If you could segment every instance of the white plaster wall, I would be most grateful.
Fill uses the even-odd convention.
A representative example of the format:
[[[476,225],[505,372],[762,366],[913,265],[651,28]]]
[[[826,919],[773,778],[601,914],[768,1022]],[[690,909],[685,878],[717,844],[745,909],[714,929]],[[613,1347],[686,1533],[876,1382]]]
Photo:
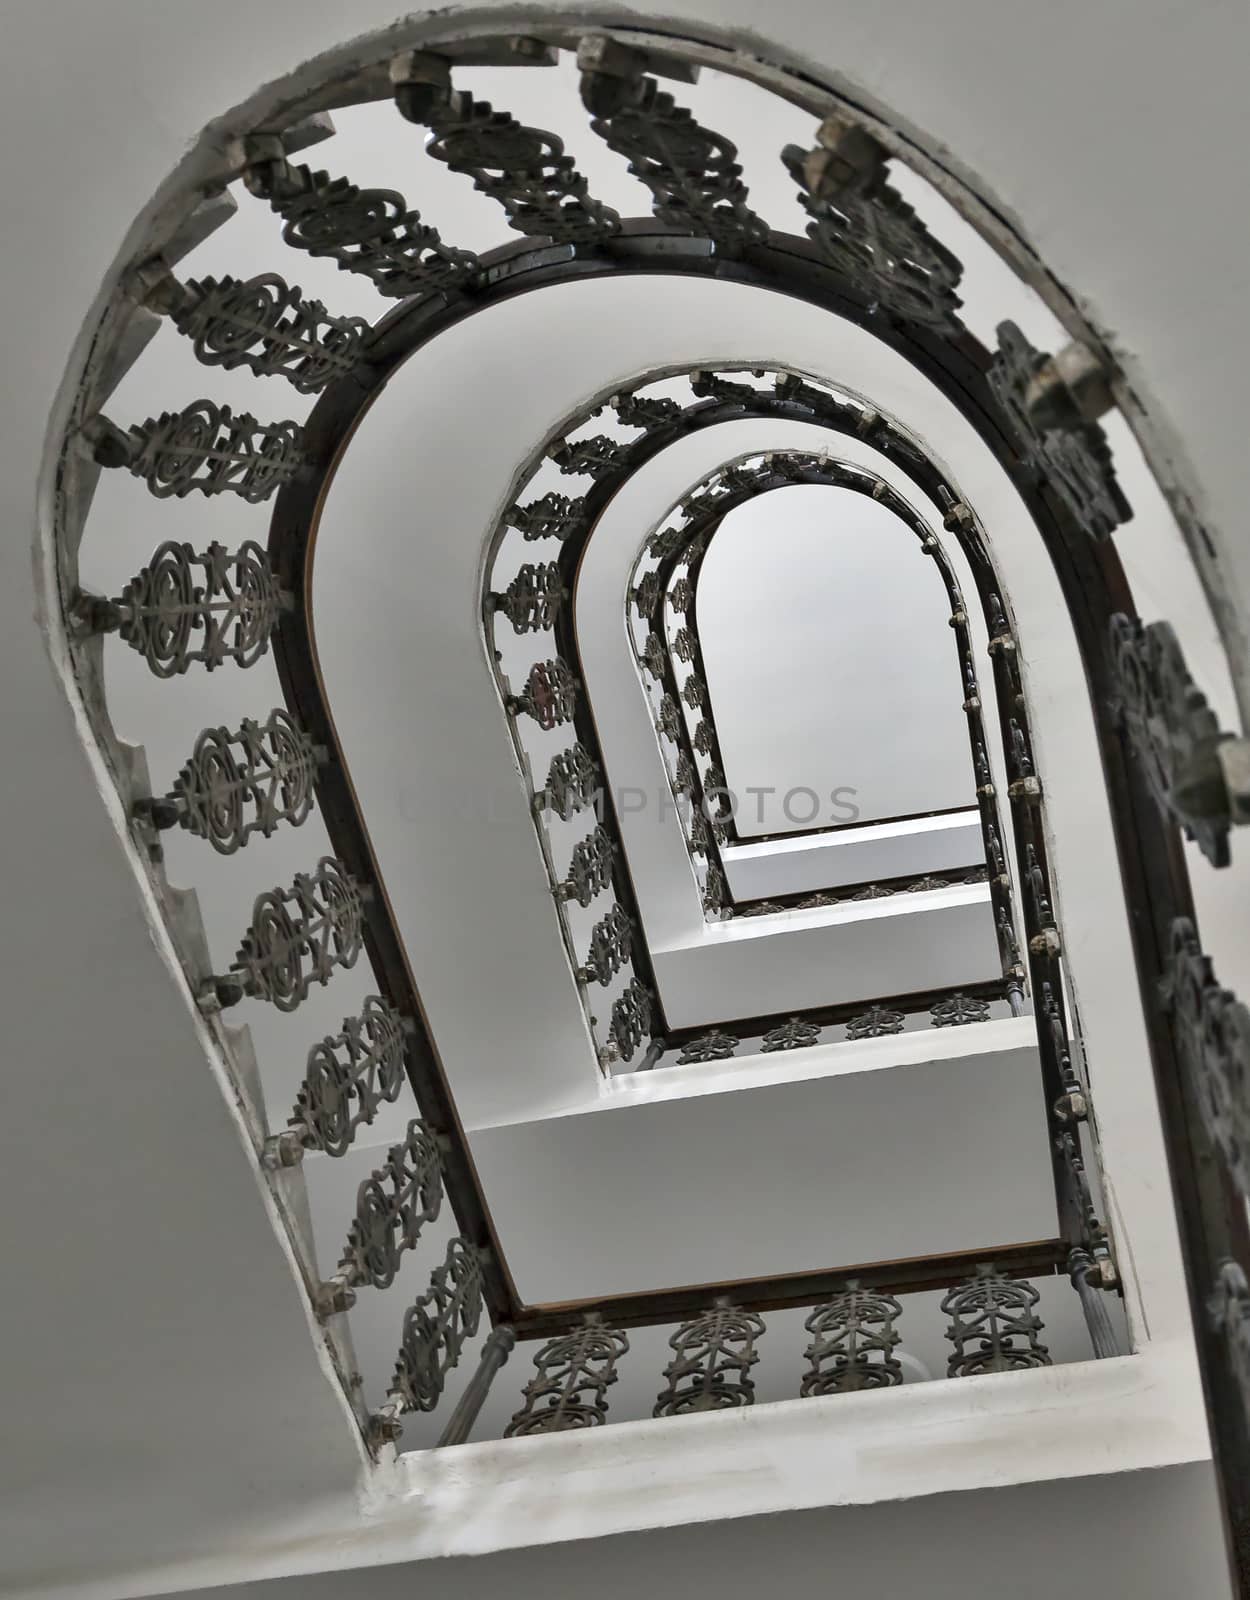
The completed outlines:
[[[1072,1600],[1097,1600],[1104,1595],[1132,1595],[1135,1600],[1172,1600],[1182,1592],[1220,1600],[1230,1592],[1220,1564],[1220,1530],[1212,1510],[1209,1466],[1195,1466],[969,1493],[934,1492],[903,1505],[783,1513],[715,1527],[688,1526],[600,1543],[584,1537],[559,1546],[472,1558],[445,1570],[483,1599],[532,1600],[579,1592],[591,1583],[603,1600],[630,1600],[640,1592],[671,1600],[713,1587],[722,1600],[757,1600],[762,1593],[799,1597],[830,1582],[853,1591],[884,1592],[896,1600],[963,1600],[982,1575],[1009,1588],[1014,1600],[1052,1600],[1057,1562],[1066,1562],[1062,1585]],[[398,1566],[235,1586],[216,1592],[228,1600],[405,1600],[425,1576],[419,1567]]]

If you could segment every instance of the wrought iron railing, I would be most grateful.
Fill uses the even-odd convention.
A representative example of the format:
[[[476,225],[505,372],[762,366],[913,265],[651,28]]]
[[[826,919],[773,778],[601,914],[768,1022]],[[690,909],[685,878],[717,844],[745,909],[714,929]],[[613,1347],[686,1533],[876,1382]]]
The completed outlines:
[[[675,1349],[664,1406],[677,1411],[716,1391],[717,1353],[733,1334],[718,1390],[745,1395],[757,1318],[774,1304],[816,1305],[809,1387],[889,1368],[894,1309],[831,1299],[966,1282],[982,1261],[1000,1269],[950,1305],[959,1374],[977,1368],[970,1341],[1007,1366],[1041,1357],[1031,1300],[990,1285],[1070,1269],[1093,1329],[1115,1266],[1086,1175],[1089,1098],[1066,1019],[1062,935],[1049,879],[1041,803],[1006,595],[993,650],[1029,966],[1050,1107],[1062,1236],[1035,1246],[988,1247],[963,1263],[887,1263],[832,1273],[554,1308],[525,1306],[510,1280],[384,895],[315,670],[306,619],[309,533],[326,476],[360,412],[400,361],[462,319],[519,292],[607,271],[716,276],[791,295],[859,324],[909,359],[963,412],[1011,478],[1055,564],[1093,695],[1184,1243],[1220,1477],[1235,1548],[1250,1550],[1250,1382],[1244,1168],[1246,1013],[1215,981],[1196,941],[1177,824],[1225,860],[1228,826],[1248,820],[1245,740],[1217,738],[1165,636],[1136,631],[1128,588],[1108,536],[1128,515],[1096,417],[1110,401],[1113,372],[1079,345],[1048,358],[1008,323],[992,357],[959,321],[960,267],[886,181],[904,141],[813,82],[709,46],[544,24],[523,39],[459,39],[394,57],[394,40],[361,49],[354,72],[308,88],[268,125],[240,125],[237,138],[195,167],[197,190],[169,190],[141,252],[115,282],[97,324],[60,458],[55,488],[56,560],[75,681],[135,823],[137,840],[217,1050],[236,1065],[242,1046],[220,1012],[246,994],[287,1009],[364,952],[380,990],[368,1019],[315,1047],[290,1128],[255,1136],[275,1189],[304,1148],[339,1154],[393,1091],[398,1047],[422,1117],[378,1176],[329,1290],[301,1254],[310,1295],[329,1318],[357,1287],[381,1280],[430,1212],[433,1156],[461,1234],[407,1316],[393,1397],[376,1413],[363,1406],[341,1345],[331,1347],[370,1438],[390,1438],[403,1411],[429,1409],[483,1314],[493,1322],[481,1371],[451,1422],[461,1420],[515,1338],[580,1338],[546,1362],[520,1416],[598,1414],[620,1330],[642,1322],[709,1317]],[[162,678],[276,654],[286,702],[276,720],[196,740],[187,770],[160,796],[144,783],[142,759],[118,745],[103,705],[100,637],[112,630]],[[328,131],[318,112],[393,94],[402,116],[430,132],[429,154],[500,202],[520,241],[483,257],[451,246],[399,196],[291,165],[290,158]],[[277,496],[268,554],[247,542],[203,551],[167,542],[117,598],[85,595],[76,554],[100,468],[132,472],[157,497],[231,494],[255,505]],[[262,894],[233,966],[216,972],[191,904],[163,882],[156,834],[179,825],[229,851],[306,817],[310,782],[335,850],[291,887]],[[783,152],[810,221],[805,242],[772,231],[748,198],[733,146],[658,86],[656,74],[688,82],[696,58],[766,81],[822,119],[812,148]],[[592,129],[652,191],[656,221],[629,222],[595,199],[556,138],[475,100],[452,80],[474,61],[535,63],[576,48]],[[281,215],[286,243],[363,275],[401,304],[372,330],[337,316],[280,278],[177,280],[177,262],[232,212],[221,185],[239,177]],[[305,423],[263,420],[204,399],[126,426],[104,410],[159,315],[169,317],[205,366],[239,367],[321,395]],[[594,518],[625,475],[681,433],[749,412],[740,397],[712,399],[682,419],[642,398],[631,405],[648,430],[627,447],[581,452],[593,483],[580,504],[552,495],[518,513],[523,534],[547,537]],[[583,793],[592,752],[577,716],[576,677],[553,655],[516,695],[516,707],[550,728],[571,721],[581,752],[552,767],[542,797],[557,810]],[[982,602],[1000,593],[971,510],[948,490],[948,523],[963,541]],[[893,425],[860,412],[852,426],[922,484],[928,468]],[[800,379],[751,409],[805,420],[837,409]],[[524,622],[557,601],[557,586],[535,574],[531,590],[503,600]],[[621,1031],[645,1034],[642,1000],[630,988]],[[580,1339],[588,1314],[599,1316],[600,1342]]]

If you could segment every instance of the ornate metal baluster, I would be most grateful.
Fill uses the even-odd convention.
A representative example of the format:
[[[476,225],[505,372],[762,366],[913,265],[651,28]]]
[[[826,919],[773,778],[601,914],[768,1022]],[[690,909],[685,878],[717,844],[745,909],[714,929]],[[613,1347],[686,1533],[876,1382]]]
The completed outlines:
[[[992,391],[1015,425],[1018,451],[1044,485],[1057,495],[1077,524],[1093,538],[1108,538],[1115,528],[1133,514],[1117,482],[1105,433],[1094,421],[1063,429],[1038,427],[1028,403],[1035,378],[1053,358],[1034,348],[1014,322],[1004,322],[997,327],[999,345],[988,375]]]
[[[548,731],[572,720],[579,684],[563,660],[556,658],[532,665],[524,690],[519,696],[509,695],[505,702],[507,711],[514,716],[524,713],[538,722],[540,727]]]
[[[83,633],[116,631],[122,640],[144,656],[152,673],[162,678],[176,677],[198,663],[211,672],[229,660],[248,668],[267,652],[270,638],[290,600],[279,587],[264,548],[248,540],[234,552],[215,542],[198,555],[189,544],[169,542],[158,547],[151,560],[112,601],[84,595],[75,607]],[[198,647],[192,648],[192,635],[203,633]],[[197,581],[196,568],[201,569],[202,581]]]
[[[904,1031],[905,1021],[904,1014],[895,1010],[874,1005],[863,1012],[847,1020],[845,1026],[847,1039],[851,1040],[896,1034]]]
[[[489,599],[494,611],[505,615],[517,634],[547,630],[553,627],[560,608],[567,596],[559,564],[552,562],[538,564],[524,563],[503,593],[491,592]]]
[[[661,735],[670,742],[675,743],[679,741],[682,724],[678,704],[671,694],[666,693],[661,700],[657,717],[657,728]]]
[[[586,439],[563,441],[548,451],[548,456],[565,475],[584,474],[597,480],[619,471],[623,467],[631,449],[630,445],[603,435],[596,435]]]
[[[697,647],[695,639],[688,627],[683,625],[676,632],[672,641],[672,650],[677,659],[688,665],[693,661]]]
[[[1248,1421],[1250,1421],[1250,1284],[1242,1267],[1231,1259],[1222,1263],[1208,1303],[1208,1312],[1212,1328],[1224,1337],[1228,1363],[1239,1389]]]
[[[692,1064],[709,1061],[728,1059],[735,1056],[739,1040],[735,1036],[715,1028],[686,1042],[682,1047],[677,1059],[677,1065]]]
[[[1193,923],[1183,918],[1174,920],[1165,994],[1176,1051],[1199,1105],[1208,1137],[1221,1152],[1230,1178],[1242,1195],[1250,1201],[1250,1009],[1217,982],[1210,959],[1203,953]]]
[[[693,764],[685,751],[679,751],[676,759],[672,781],[672,787],[677,795],[692,796],[696,785],[697,777]]]
[[[821,1030],[820,1025],[795,1017],[790,1018],[784,1023],[766,1032],[763,1036],[760,1048],[763,1054],[809,1047],[818,1043]]]
[[[375,1440],[395,1440],[401,1431],[400,1416],[413,1411],[433,1411],[442,1395],[447,1373],[457,1365],[465,1344],[478,1330],[483,1305],[481,1252],[462,1236],[450,1241],[443,1263],[432,1271],[429,1289],[407,1310],[395,1372],[386,1404],[373,1416],[371,1432]]]
[[[573,849],[567,878],[556,887],[556,897],[561,902],[575,900],[584,908],[589,907],[595,897],[610,885],[613,859],[616,847],[612,837],[602,825],[597,825],[587,837],[576,844]]]
[[[814,1337],[804,1353],[810,1365],[801,1382],[800,1397],[808,1397],[894,1386],[903,1383],[902,1365],[893,1353],[901,1338],[894,1325],[903,1308],[895,1297],[864,1290],[853,1280],[844,1292],[812,1310],[803,1326]]]
[[[549,809],[565,821],[587,807],[596,805],[602,790],[602,774],[590,755],[580,743],[576,743],[553,758],[548,770],[545,786],[535,800],[537,809]]]
[[[651,1027],[653,1004],[651,993],[636,979],[631,979],[622,993],[614,1002],[611,1009],[608,1042],[613,1058],[627,1062],[631,1060]]]
[[[684,408],[676,401],[667,397],[654,397],[635,394],[624,394],[613,397],[609,402],[622,425],[637,427],[648,431],[677,422],[684,414]]]
[[[688,617],[694,601],[694,591],[689,579],[683,576],[677,580],[670,591],[669,598],[670,605],[674,612]]]
[[[301,1160],[305,1149],[317,1149],[334,1158],[344,1155],[352,1143],[358,1126],[371,1124],[382,1104],[396,1102],[405,1084],[405,1035],[410,1025],[378,995],[366,998],[361,1015],[344,1018],[342,1033],[326,1036],[309,1050],[304,1078],[287,1128],[266,1140],[265,1159],[269,1166],[291,1166]]]
[[[363,946],[365,892],[335,859],[323,857],[314,873],[297,875],[291,888],[269,890],[256,899],[251,923],[229,974],[208,980],[203,998],[222,1006],[232,1005],[247,996],[266,1000],[285,1012],[293,1010],[305,999],[313,983],[327,984],[335,969],[353,967]]]
[[[645,573],[633,591],[631,597],[635,606],[644,619],[653,623],[657,618],[663,596],[658,571],[653,569]]]
[[[863,902],[890,897],[895,893],[894,889],[888,885],[870,883],[848,897],[853,902]]]
[[[653,77],[620,77],[589,70],[583,74],[583,101],[592,114],[591,127],[613,151],[627,159],[630,172],[652,192],[655,217],[669,226],[712,239],[721,248],[737,249],[768,238],[768,224],[747,205],[748,194],[734,144],[724,136],[701,126],[688,109],[677,106],[671,94],[661,90]]]
[[[823,891],[803,898],[797,902],[796,909],[815,909],[833,906],[839,903],[838,897],[828,892]]]
[[[755,917],[776,914],[786,909],[780,903],[769,901],[759,901],[740,910],[738,914],[743,917]]]
[[[340,269],[367,276],[382,294],[398,297],[416,295],[428,289],[458,288],[474,277],[480,264],[475,254],[445,245],[436,229],[423,221],[398,192],[382,189],[361,189],[347,180],[278,159],[256,161],[245,170],[244,181],[249,190],[263,199],[284,219],[283,242],[310,255],[334,259]]]
[[[709,701],[708,689],[703,679],[696,674],[691,674],[685,681],[681,693],[683,701],[692,710],[696,711],[706,709]]]
[[[597,1316],[589,1315],[583,1325],[549,1341],[540,1348],[534,1360],[537,1375],[525,1385],[523,1405],[513,1416],[503,1436],[518,1437],[605,1425],[608,1408],[606,1392],[618,1379],[617,1362],[630,1349],[626,1333],[604,1327]]]
[[[181,770],[167,795],[137,801],[134,812],[158,830],[179,826],[208,841],[219,854],[231,854],[244,846],[255,832],[269,837],[282,821],[299,826],[313,810],[317,754],[310,739],[283,709],[274,709],[263,725],[248,718],[233,732],[221,727],[205,730],[197,738],[190,760]]]
[[[908,882],[905,887],[906,892],[924,892],[947,888],[951,885],[946,879],[929,874]]]
[[[1060,954],[1061,943],[1049,896],[1047,878],[1038,859],[1034,844],[1030,841],[1025,844],[1025,878],[1033,924],[1038,931],[1029,937],[1029,947],[1032,952],[1054,958]]]
[[[710,756],[716,747],[715,738],[710,722],[707,718],[700,718],[695,728],[691,741],[693,748],[701,754]]]
[[[1010,745],[1008,755],[1010,769],[1014,776],[1008,786],[1008,796],[1012,799],[1032,802],[1038,800],[1042,793],[1041,785],[1034,768],[1028,736],[1024,728],[1014,717],[1009,722]]]
[[[978,1275],[970,1284],[950,1290],[941,1301],[941,1311],[953,1318],[945,1334],[955,1348],[948,1362],[949,1378],[1019,1370],[1053,1364],[1046,1346],[1038,1339],[1044,1325],[1033,1311],[1041,1296],[1027,1281],[1007,1279],[989,1265],[978,1267]]]
[[[526,541],[532,542],[547,538],[554,538],[563,542],[580,529],[585,519],[587,505],[583,497],[573,498],[553,492],[549,492],[527,506],[514,505],[505,515],[506,524],[519,530]]]
[[[261,423],[249,413],[237,413],[207,400],[198,400],[179,412],[169,412],[124,431],[103,417],[97,417],[83,429],[95,460],[105,467],[123,467],[146,481],[149,491],[158,497],[183,497],[195,490],[208,495],[229,491],[252,503],[264,502],[282,484],[294,478],[303,464],[303,432],[296,422]]]
[[[942,1027],[987,1021],[989,1017],[989,1004],[986,1000],[956,991],[944,999],[934,1002],[930,1009],[933,1027]]]
[[[501,203],[511,226],[522,234],[570,244],[595,243],[620,231],[619,214],[590,195],[588,184],[555,134],[521,124],[507,112],[496,112],[486,101],[476,101],[469,93],[452,91],[449,83],[416,95],[406,94],[401,83],[395,96],[402,115],[433,130],[426,153],[473,180],[475,188]]]
[[[653,630],[648,633],[640,654],[641,663],[650,676],[657,682],[663,682],[666,674],[667,660],[667,653],[664,641],[661,635]]]
[[[331,380],[351,372],[359,361],[371,325],[362,317],[334,317],[318,299],[305,299],[301,290],[274,273],[259,274],[243,282],[230,276],[179,282],[159,260],[140,270],[139,285],[145,306],[170,318],[179,331],[191,340],[196,358],[206,365],[232,369],[244,366],[258,375],[281,375],[301,393],[316,393]]]
[[[724,874],[715,863],[710,863],[707,869],[702,898],[702,902],[705,912],[712,916],[717,916],[726,912],[732,913],[732,901]]]
[[[1127,737],[1157,804],[1197,844],[1208,861],[1219,869],[1229,864],[1229,826],[1250,819],[1250,801],[1244,769],[1250,744],[1220,730],[1218,719],[1190,675],[1175,631],[1165,620],[1145,625],[1121,613],[1110,618],[1110,649],[1119,699],[1117,708]]]
[[[322,1317],[349,1309],[355,1303],[355,1290],[361,1286],[388,1289],[397,1274],[404,1253],[414,1248],[426,1223],[436,1220],[441,1210],[443,1195],[443,1164],[438,1136],[418,1118],[409,1122],[404,1141],[389,1148],[385,1163],[359,1185],[355,1212],[337,1274],[322,1285],[315,1302]]]
[[[760,1360],[754,1345],[766,1329],[761,1316],[738,1308],[720,1298],[710,1310],[683,1323],[668,1341],[675,1355],[663,1372],[668,1386],[658,1397],[652,1415],[658,1418],[712,1410],[736,1408],[754,1404],[754,1384],[748,1372]]]
[[[958,286],[963,268],[957,258],[936,241],[897,192],[883,181],[883,165],[864,183],[846,181],[846,174],[828,161],[829,150],[806,151],[790,145],[782,151],[782,159],[798,187],[800,201],[811,219],[807,232],[829,263],[872,301],[893,314],[951,335],[960,332]],[[822,139],[838,119],[832,119],[821,128]]]
[[[631,957],[634,923],[619,905],[614,905],[609,913],[597,923],[591,933],[586,964],[579,969],[578,976],[583,983],[595,982],[606,987],[613,977]]]

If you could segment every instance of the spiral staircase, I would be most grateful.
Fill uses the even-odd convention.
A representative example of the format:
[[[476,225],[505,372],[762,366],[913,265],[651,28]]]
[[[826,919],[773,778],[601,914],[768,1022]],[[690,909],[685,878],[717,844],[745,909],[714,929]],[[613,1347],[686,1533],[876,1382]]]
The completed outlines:
[[[1234,16],[1107,4],[1065,20],[889,5],[858,13],[461,11],[404,20],[285,4],[151,14],[125,0],[103,17],[19,6],[6,68],[10,213],[5,670],[11,994],[3,1167],[12,1235],[5,1315],[3,1586],[12,1595],[378,1593],[423,1582],[519,1593],[846,1582],[954,1597],[988,1571],[1019,1594],[1250,1594],[1249,1012],[1242,824],[1250,815],[1243,453],[1230,428],[1238,321],[1232,207],[1160,239],[1161,200],[1234,160]],[[1183,118],[1155,114],[1187,65],[1205,75]]]

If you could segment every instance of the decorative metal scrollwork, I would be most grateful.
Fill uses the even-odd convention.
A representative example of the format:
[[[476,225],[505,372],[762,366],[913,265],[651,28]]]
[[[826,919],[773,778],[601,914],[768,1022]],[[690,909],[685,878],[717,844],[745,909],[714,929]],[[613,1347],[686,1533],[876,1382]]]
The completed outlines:
[[[700,718],[695,728],[691,741],[693,748],[701,754],[710,756],[715,748],[715,736],[710,721],[706,718]]]
[[[768,237],[768,225],[750,208],[735,145],[724,136],[700,126],[689,110],[681,107],[649,77],[630,85],[626,100],[607,115],[592,117],[591,127],[613,151],[627,159],[630,172],[651,191],[655,216],[666,224],[713,240],[723,248],[758,242]]]
[[[258,375],[281,375],[301,393],[315,393],[331,380],[349,373],[358,362],[370,324],[361,317],[333,317],[319,300],[309,299],[277,274],[264,273],[243,281],[231,277],[190,280],[179,291],[171,320],[192,341],[196,357],[204,364],[229,369],[245,367]]]
[[[677,1059],[677,1065],[691,1064],[732,1058],[736,1053],[738,1042],[736,1036],[714,1028],[705,1033],[687,1041],[682,1047]]]
[[[316,755],[311,740],[282,709],[274,709],[263,724],[246,718],[233,733],[223,727],[204,730],[197,739],[190,760],[181,770],[167,797],[142,802],[135,808],[158,828],[178,826],[208,841],[219,854],[233,854],[257,832],[268,838],[283,821],[297,827],[313,810]]]
[[[362,889],[333,858],[322,858],[314,874],[297,874],[291,888],[266,891],[255,902],[252,920],[225,985],[240,983],[244,994],[269,1001],[282,1011],[294,1010],[306,997],[313,983],[326,984],[336,968],[351,968],[363,946],[364,916]]]
[[[939,1310],[953,1318],[945,1334],[955,1348],[948,1362],[948,1376],[954,1378],[1052,1365],[1047,1347],[1038,1339],[1044,1324],[1033,1312],[1041,1296],[1027,1281],[1007,1279],[988,1267],[980,1269],[972,1283],[947,1291]]]
[[[667,657],[664,642],[660,634],[654,631],[649,631],[640,654],[641,662],[648,673],[658,682],[662,682],[665,676]]]
[[[839,903],[838,897],[828,892],[822,891],[806,897],[797,902],[796,909],[808,910],[833,906]]]
[[[1217,982],[1210,959],[1203,953],[1194,926],[1187,918],[1174,920],[1165,992],[1177,1053],[1197,1099],[1208,1136],[1222,1154],[1231,1179],[1243,1196],[1250,1200],[1250,1009]]]
[[[763,1036],[760,1049],[765,1053],[805,1048],[816,1044],[819,1040],[821,1030],[819,1025],[805,1021],[798,1017],[791,1017],[783,1024],[766,1032]]]
[[[1240,1392],[1247,1419],[1250,1420],[1250,1284],[1242,1267],[1231,1259],[1222,1263],[1213,1289],[1208,1301],[1208,1312],[1212,1328],[1223,1336],[1226,1345],[1228,1362]]]
[[[519,696],[508,696],[505,706],[511,715],[529,714],[546,732],[570,721],[574,714],[578,685],[577,681],[563,660],[556,658],[532,665],[524,690]]]
[[[748,1373],[760,1358],[754,1346],[766,1329],[762,1317],[720,1300],[710,1310],[684,1322],[668,1340],[675,1355],[663,1372],[668,1386],[658,1397],[652,1414],[656,1417],[676,1416],[705,1411],[743,1407],[754,1403],[754,1384]]]
[[[562,901],[575,900],[584,908],[589,907],[596,895],[603,891],[611,883],[612,865],[615,846],[611,836],[602,825],[597,825],[587,837],[579,841],[573,848],[568,875],[557,889],[557,897]]]
[[[776,914],[785,909],[780,903],[765,900],[757,902],[740,911],[739,914],[744,917],[756,917]]]
[[[150,492],[158,497],[183,497],[195,490],[208,495],[229,491],[252,503],[262,503],[280,486],[294,478],[303,463],[301,427],[293,421],[262,423],[249,413],[235,413],[208,400],[198,400],[179,412],[168,412],[122,432],[101,420],[88,433],[93,438],[95,457],[104,466],[125,466],[133,475],[144,479]]]
[[[601,791],[602,776],[599,769],[586,749],[579,743],[574,743],[569,749],[556,755],[549,766],[545,785],[539,797],[544,805],[565,821],[570,820],[573,815],[594,804]]]
[[[732,908],[732,899],[730,895],[727,882],[721,870],[714,862],[708,865],[702,896],[702,904],[706,913],[712,916],[716,916]]]
[[[562,442],[549,451],[549,457],[566,475],[583,474],[598,479],[619,471],[631,447],[605,435],[596,435],[589,438]]]
[[[796,146],[787,146],[781,156],[800,191],[799,200],[811,219],[807,232],[829,263],[874,302],[893,314],[951,335],[960,332],[958,287],[963,267],[955,256],[935,240],[902,197],[888,185],[881,182],[866,194],[811,183],[809,154]]]
[[[583,983],[595,982],[605,987],[630,957],[633,940],[633,922],[619,905],[614,905],[608,914],[596,924],[590,936],[587,960],[578,975]]]
[[[804,1354],[810,1365],[801,1382],[800,1397],[807,1397],[895,1386],[903,1382],[902,1366],[893,1352],[901,1341],[894,1322],[903,1313],[899,1301],[892,1296],[869,1292],[852,1283],[845,1292],[813,1310],[803,1325],[813,1337]]]
[[[933,1026],[942,1027],[987,1021],[989,1017],[989,1002],[981,998],[967,995],[960,991],[955,992],[929,1007]]]
[[[326,1036],[309,1050],[304,1077],[289,1124],[305,1148],[320,1150],[332,1157],[342,1156],[352,1144],[357,1127],[372,1123],[381,1104],[396,1102],[405,1084],[405,1031],[402,1017],[379,996],[369,996],[360,1015],[344,1019],[342,1033]]]
[[[507,112],[495,112],[489,104],[463,92],[452,92],[422,118],[433,131],[426,153],[472,179],[476,188],[502,204],[512,227],[522,234],[570,244],[594,242],[620,231],[620,218],[614,210],[590,196],[588,185],[554,134],[521,124]]]
[[[444,1261],[433,1271],[429,1289],[406,1311],[402,1341],[390,1393],[398,1400],[402,1411],[433,1411],[442,1393],[447,1373],[457,1364],[465,1344],[478,1331],[482,1309],[482,1272],[480,1254],[463,1236],[451,1240]]]
[[[663,596],[658,572],[654,569],[645,573],[633,591],[632,597],[635,605],[641,615],[648,621],[655,621]]]
[[[697,779],[693,763],[684,751],[680,751],[676,759],[672,781],[673,790],[679,795],[689,796],[693,795]]]
[[[414,1248],[426,1223],[434,1221],[441,1211],[443,1164],[437,1136],[418,1118],[408,1124],[404,1141],[389,1148],[385,1165],[375,1170],[359,1187],[355,1214],[339,1266],[348,1286],[368,1285],[382,1290],[390,1286],[398,1271],[403,1253]]]
[[[897,1034],[904,1030],[905,1018],[903,1013],[889,1008],[873,1005],[863,1012],[847,1020],[845,1025],[846,1037],[851,1040]]]
[[[907,883],[906,888],[907,892],[925,892],[949,887],[947,880],[930,874]]]
[[[661,735],[670,742],[678,743],[682,726],[681,713],[676,700],[671,694],[666,693],[661,700],[657,716],[657,727]]]
[[[634,426],[650,431],[676,421],[684,415],[682,406],[676,401],[667,397],[656,397],[633,394],[617,395],[609,402],[621,423],[627,426]]]
[[[696,642],[689,628],[684,625],[678,629],[673,638],[672,643],[673,654],[684,663],[688,664],[694,659],[697,647]]]
[[[248,668],[264,655],[286,603],[264,548],[248,540],[234,552],[215,542],[198,555],[189,544],[169,542],[159,546],[149,563],[126,585],[117,600],[85,602],[90,624],[96,631],[116,631],[122,640],[143,655],[152,673],[164,679],[180,675],[197,663],[212,671],[229,660]],[[203,637],[192,647],[194,634]]]
[[[1040,481],[1057,494],[1077,524],[1093,538],[1108,538],[1114,529],[1133,514],[1117,482],[1105,433],[1097,423],[1089,422],[1070,428],[1041,430],[1034,421],[1026,402],[1032,380],[1051,358],[1033,347],[1015,323],[1007,321],[997,327],[999,345],[988,374],[991,390],[1014,424],[1021,456],[1034,469]]]
[[[604,1327],[599,1321],[588,1318],[584,1324],[543,1344],[534,1359],[536,1374],[524,1387],[524,1402],[506,1427],[504,1437],[516,1437],[601,1426],[607,1422],[607,1389],[618,1380],[617,1363],[630,1347],[626,1333]]]
[[[683,701],[692,710],[702,710],[707,707],[709,698],[707,686],[701,677],[692,673],[686,680],[681,691]]]
[[[1158,806],[1182,827],[1214,867],[1223,868],[1229,864],[1230,798],[1220,761],[1219,747],[1229,739],[1190,674],[1174,629],[1164,620],[1146,626],[1119,612],[1110,621],[1111,656],[1124,729]]]
[[[696,806],[691,813],[689,823],[689,846],[696,853],[705,857],[710,853],[712,842],[712,829],[702,808]]]
[[[874,883],[870,883],[848,897],[852,902],[863,902],[890,897],[896,892],[890,886]]]
[[[506,522],[520,531],[526,541],[533,542],[552,537],[562,542],[567,539],[583,525],[586,512],[584,497],[573,498],[553,492],[549,492],[527,506],[513,506],[506,514]]]
[[[650,1031],[653,1006],[651,993],[636,979],[631,979],[625,989],[612,1005],[608,1035],[609,1044],[614,1048],[618,1058],[627,1062],[632,1059],[643,1039]]]
[[[669,599],[672,609],[679,614],[687,615],[693,605],[694,595],[693,586],[688,578],[683,576],[675,582],[670,592]]]
[[[285,220],[284,242],[313,256],[335,259],[340,269],[364,275],[386,296],[407,297],[429,289],[458,287],[477,273],[480,263],[473,253],[446,246],[435,228],[423,222],[418,212],[408,209],[404,196],[392,190],[359,188],[345,179],[279,161],[258,163],[245,172],[245,184]]]
[[[552,628],[566,593],[560,568],[556,562],[538,564],[523,563],[503,593],[492,593],[490,599],[495,613],[504,613],[516,634],[542,631]]]

